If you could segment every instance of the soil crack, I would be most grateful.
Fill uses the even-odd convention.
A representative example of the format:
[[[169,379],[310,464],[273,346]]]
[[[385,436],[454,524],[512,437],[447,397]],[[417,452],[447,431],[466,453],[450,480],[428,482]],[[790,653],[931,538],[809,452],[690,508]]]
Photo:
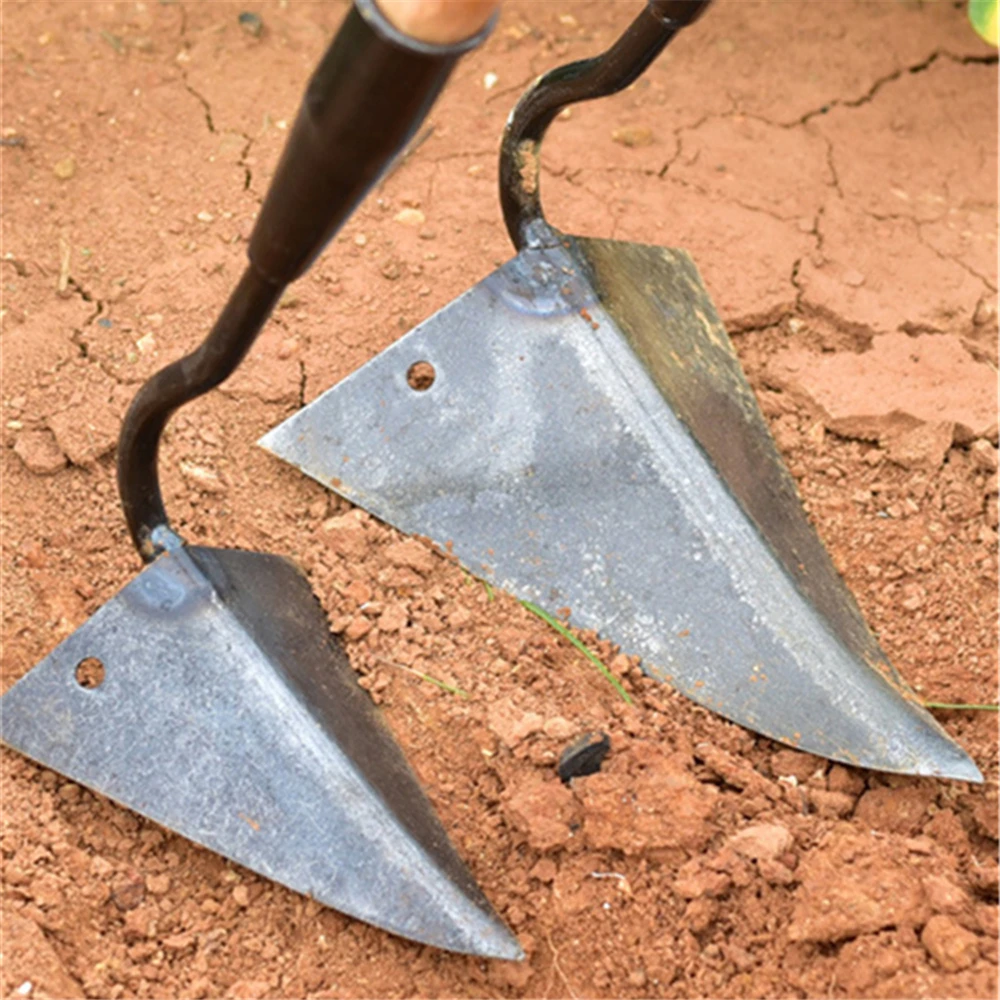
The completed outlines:
[[[215,134],[217,130],[214,124],[211,107],[207,99],[192,86],[188,81],[186,73],[182,76],[184,86],[187,91],[200,102],[203,108],[206,124],[209,132]]]

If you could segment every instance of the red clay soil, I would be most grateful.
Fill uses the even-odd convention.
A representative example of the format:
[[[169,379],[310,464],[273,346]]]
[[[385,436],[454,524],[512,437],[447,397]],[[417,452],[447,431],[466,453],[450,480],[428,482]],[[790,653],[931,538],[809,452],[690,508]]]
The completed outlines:
[[[997,726],[993,712],[942,712],[939,717],[986,774],[985,785],[899,778],[836,766],[747,733],[643,677],[634,662],[585,635],[636,699],[629,709],[580,654],[510,597],[490,595],[450,561],[355,510],[255,447],[255,439],[511,256],[495,195],[497,142],[508,108],[537,72],[605,48],[632,16],[637,3],[508,2],[492,40],[460,65],[420,144],[369,199],[309,275],[290,291],[243,368],[220,391],[182,411],[168,430],[161,460],[168,506],[187,539],[287,554],[306,569],[365,686],[382,708],[460,851],[529,954],[523,965],[477,961],[417,946],[353,921],[234,866],[8,751],[3,751],[3,996],[98,997],[995,997],[997,988]],[[556,123],[542,160],[547,213],[565,231],[687,247],[699,263],[819,530],[887,652],[925,699],[953,702],[997,701],[996,64],[955,3],[721,3],[689,31],[624,95],[575,109]],[[114,447],[123,410],[142,379],[201,340],[242,267],[245,242],[309,72],[346,9],[342,2],[253,4],[264,31],[245,31],[233,3],[37,3],[3,3],[3,689],[13,683],[138,572],[114,491]],[[608,731],[613,749],[602,773],[562,786],[553,760],[570,739],[589,728]],[[465,700],[420,680],[426,672],[467,691]]]

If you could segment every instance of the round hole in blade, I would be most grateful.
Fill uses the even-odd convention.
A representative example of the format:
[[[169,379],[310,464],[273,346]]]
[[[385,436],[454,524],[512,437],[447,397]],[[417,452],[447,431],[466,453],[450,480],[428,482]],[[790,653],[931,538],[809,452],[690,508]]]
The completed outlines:
[[[75,670],[75,679],[80,686],[86,689],[94,689],[100,686],[105,678],[105,668],[102,661],[94,657],[87,657],[80,661]]]
[[[423,392],[432,387],[436,377],[436,372],[432,364],[426,361],[418,361],[411,365],[407,372],[407,383],[414,391]]]

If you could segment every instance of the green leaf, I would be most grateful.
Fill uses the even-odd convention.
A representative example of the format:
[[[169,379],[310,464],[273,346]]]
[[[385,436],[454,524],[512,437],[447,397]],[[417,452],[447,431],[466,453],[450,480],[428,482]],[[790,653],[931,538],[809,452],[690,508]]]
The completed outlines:
[[[519,601],[524,608],[541,619],[566,639],[592,662],[618,693],[627,704],[633,704],[633,700],[618,680],[597,656],[583,643],[559,622],[543,609],[531,602],[526,600]]]
[[[986,41],[994,46],[998,46],[998,0],[969,0],[968,9],[969,20],[976,32]]]

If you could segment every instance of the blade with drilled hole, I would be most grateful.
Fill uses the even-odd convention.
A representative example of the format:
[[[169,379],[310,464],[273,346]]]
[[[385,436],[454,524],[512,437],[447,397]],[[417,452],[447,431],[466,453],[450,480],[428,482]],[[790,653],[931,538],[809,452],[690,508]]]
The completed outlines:
[[[261,439],[262,446],[404,532],[427,537],[459,558],[471,572],[555,614],[568,607],[573,625],[595,630],[644,660],[644,670],[735,722],[800,749],[851,764],[897,772],[981,781],[978,769],[921,705],[888,662],[811,525],[695,266],[685,252],[600,240],[566,238],[561,246],[524,252]]]
[[[217,853],[347,914],[416,941],[485,957],[520,958],[521,950],[455,852],[408,765],[342,652],[330,639],[326,618],[301,573],[284,558],[251,552],[185,546],[161,556],[4,695],[0,703],[0,733],[6,745]]]

